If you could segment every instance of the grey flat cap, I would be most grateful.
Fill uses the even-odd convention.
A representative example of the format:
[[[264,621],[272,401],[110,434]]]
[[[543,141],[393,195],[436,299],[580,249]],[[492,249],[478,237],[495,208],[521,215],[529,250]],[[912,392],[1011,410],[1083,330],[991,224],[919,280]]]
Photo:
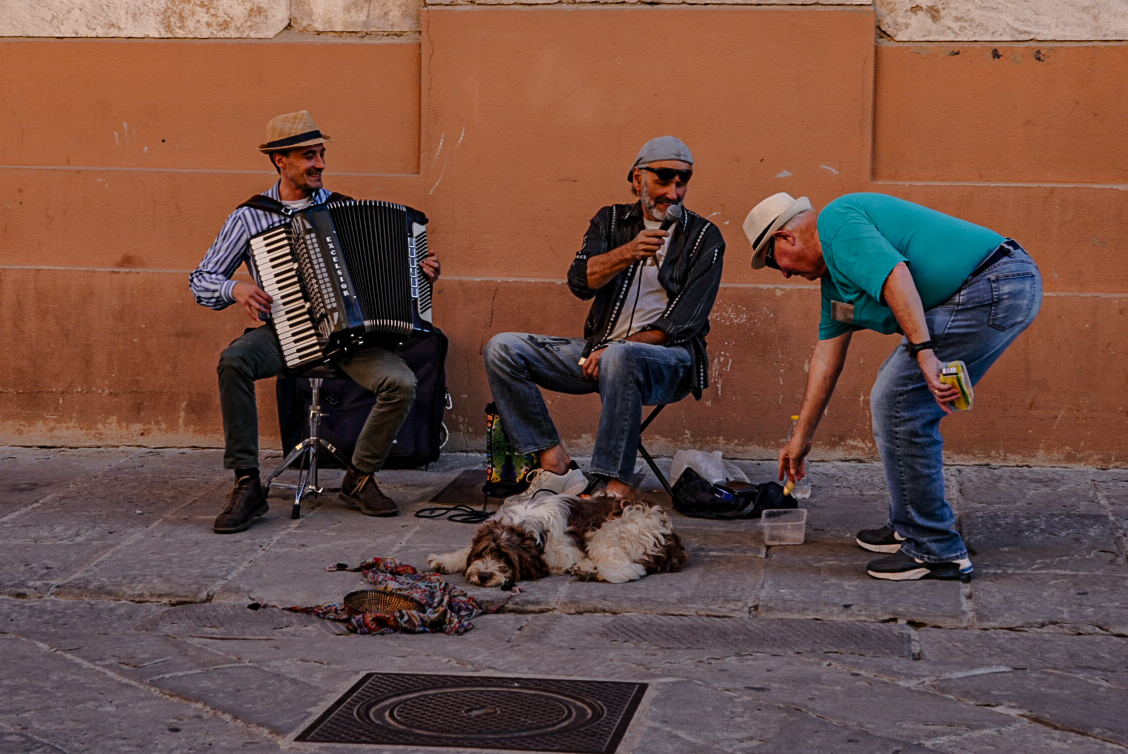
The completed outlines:
[[[634,168],[655,162],[667,160],[677,160],[693,164],[693,157],[687,146],[678,138],[671,136],[660,136],[652,139],[645,143],[639,151],[635,160],[628,171],[627,178],[629,183],[632,179]]]

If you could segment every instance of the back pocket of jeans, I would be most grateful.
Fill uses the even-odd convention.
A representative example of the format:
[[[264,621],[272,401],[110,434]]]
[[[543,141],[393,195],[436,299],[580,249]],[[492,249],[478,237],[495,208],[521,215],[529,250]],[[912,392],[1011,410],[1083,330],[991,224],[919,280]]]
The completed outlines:
[[[992,304],[988,325],[996,330],[1004,331],[1013,327],[1027,325],[1035,312],[1040,299],[1038,292],[1038,280],[1035,273],[1027,270],[990,276],[992,291]]]

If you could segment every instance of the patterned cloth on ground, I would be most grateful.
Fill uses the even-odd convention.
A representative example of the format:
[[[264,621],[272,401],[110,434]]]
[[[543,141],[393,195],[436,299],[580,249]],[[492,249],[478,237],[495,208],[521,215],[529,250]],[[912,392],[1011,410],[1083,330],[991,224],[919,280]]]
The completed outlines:
[[[441,632],[451,635],[460,635],[473,628],[472,619],[481,614],[498,612],[509,599],[490,609],[484,608],[472,597],[448,583],[438,573],[419,573],[413,566],[398,563],[395,559],[376,557],[354,568],[342,563],[331,566],[327,570],[360,572],[366,580],[377,588],[391,591],[412,599],[422,606],[421,610],[401,610],[387,613],[369,612],[356,615],[347,611],[342,603],[331,603],[315,606],[288,606],[281,609],[344,623],[349,631],[359,634],[418,633]],[[263,606],[280,607],[276,605],[261,605],[256,603],[252,608]]]

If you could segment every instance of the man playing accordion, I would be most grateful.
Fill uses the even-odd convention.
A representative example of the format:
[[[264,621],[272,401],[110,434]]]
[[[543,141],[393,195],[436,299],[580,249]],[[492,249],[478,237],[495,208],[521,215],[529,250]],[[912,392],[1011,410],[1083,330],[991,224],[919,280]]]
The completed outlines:
[[[236,482],[213,526],[218,534],[243,531],[269,509],[258,470],[258,429],[255,381],[280,375],[285,365],[282,351],[272,326],[251,327],[222,351],[217,369],[225,442],[224,466],[235,472]],[[341,500],[370,516],[393,516],[399,512],[395,502],[379,489],[374,474],[380,470],[414,399],[416,382],[413,371],[389,349],[370,345],[342,359],[337,365],[354,381],[376,394],[377,400],[358,437],[350,468],[342,481]],[[230,280],[244,263],[255,276],[254,265],[248,264],[250,238],[289,221],[284,214],[242,205],[229,215],[198,267],[189,276],[189,286],[198,304],[218,310],[237,304],[257,323],[269,318],[272,300],[255,277],[255,282]],[[332,140],[320,132],[307,110],[275,117],[267,124],[267,139],[259,148],[270,160],[280,179],[262,195],[294,211],[326,203],[332,195],[323,188],[322,175],[325,168],[325,143]],[[439,262],[430,251],[419,266],[431,282],[439,277]]]

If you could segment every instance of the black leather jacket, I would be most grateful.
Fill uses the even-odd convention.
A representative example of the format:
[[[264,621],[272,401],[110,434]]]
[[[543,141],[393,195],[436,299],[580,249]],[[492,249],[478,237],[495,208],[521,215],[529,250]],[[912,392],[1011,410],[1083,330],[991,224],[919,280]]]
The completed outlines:
[[[697,398],[708,385],[708,360],[704,338],[709,331],[709,318],[720,284],[725,243],[719,230],[713,223],[686,209],[659,271],[658,280],[668,295],[668,304],[662,316],[649,327],[666,333],[666,347],[683,347],[692,355],[694,368],[693,393]],[[644,227],[644,218],[640,203],[604,206],[592,219],[580,250],[568,270],[568,285],[573,294],[584,300],[595,298],[584,326],[585,354],[602,346],[618,321],[640,264],[636,262],[596,290],[587,287],[587,259],[620,247],[632,240]]]

